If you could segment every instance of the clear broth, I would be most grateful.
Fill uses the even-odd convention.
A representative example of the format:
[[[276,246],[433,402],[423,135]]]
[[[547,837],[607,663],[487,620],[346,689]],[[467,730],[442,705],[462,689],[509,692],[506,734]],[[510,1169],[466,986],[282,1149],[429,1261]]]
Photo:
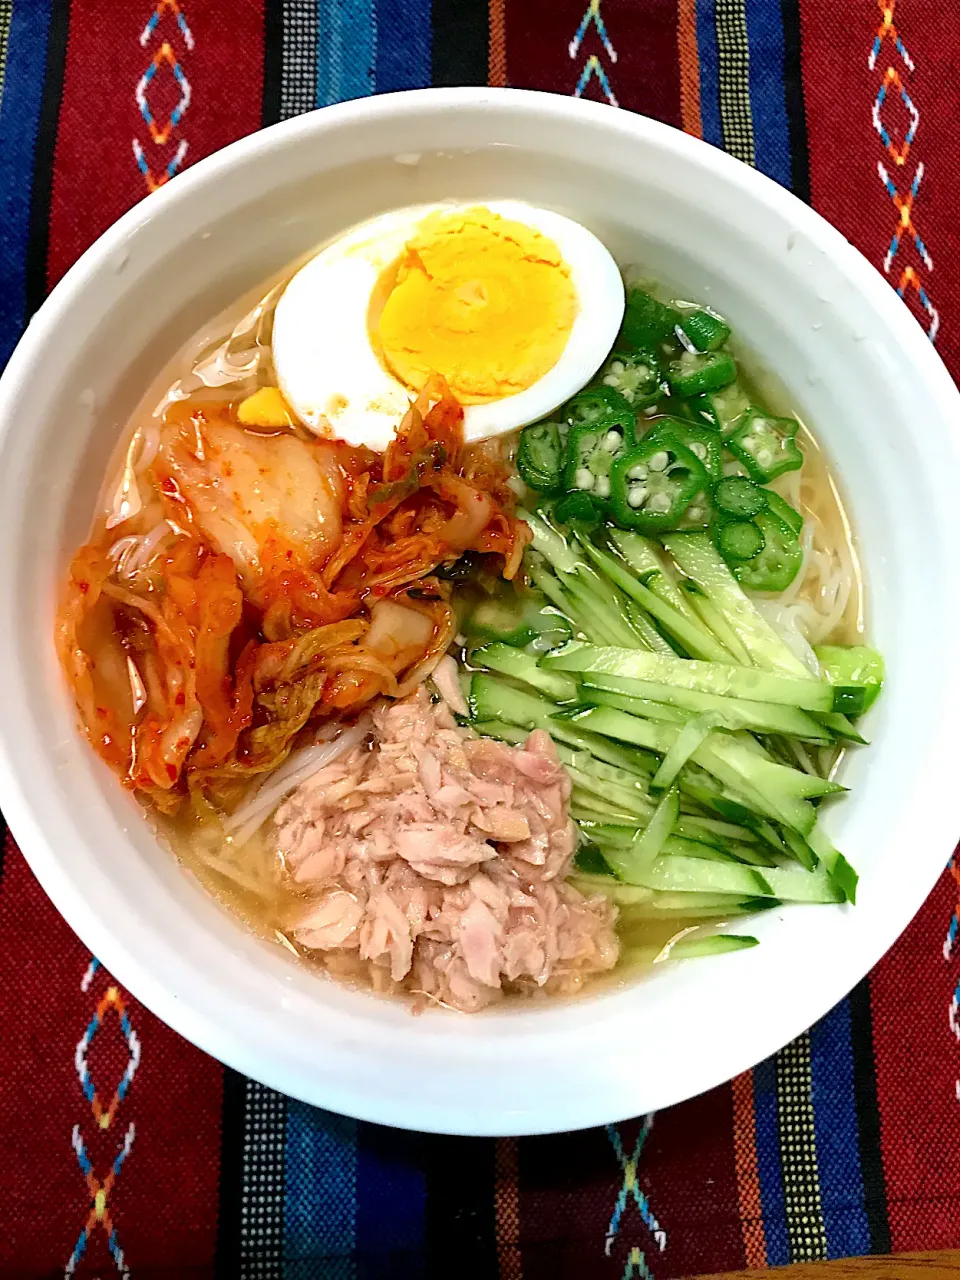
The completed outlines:
[[[308,891],[291,889],[279,855],[271,846],[269,820],[241,849],[214,824],[201,826],[187,810],[179,816],[148,815],[182,863],[222,905],[258,935],[289,950],[303,962],[346,981],[369,986],[368,966],[336,952],[334,956],[302,953],[289,939],[290,923],[311,899]],[[310,257],[315,250],[249,292],[194,333],[160,372],[145,393],[120,440],[103,489],[95,531],[102,530],[117,491],[117,480],[136,432],[144,432],[174,404],[185,399],[198,404],[211,399],[235,403],[273,380],[269,343],[272,312],[268,306],[251,327],[252,340],[231,343],[230,335]],[[864,632],[863,586],[853,532],[823,450],[810,430],[803,425],[800,438],[805,460],[802,471],[785,476],[773,486],[803,514],[810,544],[808,558],[836,556],[844,568],[846,598],[833,623],[816,642],[856,643]],[[240,358],[245,350],[259,353],[253,369],[242,381],[219,387],[205,386],[196,369],[205,365],[216,373],[216,353],[232,346]],[[665,946],[677,933],[704,920],[670,918],[650,921],[644,930],[644,942]],[[754,364],[755,375],[746,379],[747,387],[762,388],[762,399],[778,413],[791,413],[789,398]],[[822,605],[824,576],[805,566],[802,583],[792,603],[807,603],[816,612]],[[620,963],[612,974],[590,981],[590,990],[633,979],[647,964]],[[382,982],[385,992],[395,989],[387,975]]]

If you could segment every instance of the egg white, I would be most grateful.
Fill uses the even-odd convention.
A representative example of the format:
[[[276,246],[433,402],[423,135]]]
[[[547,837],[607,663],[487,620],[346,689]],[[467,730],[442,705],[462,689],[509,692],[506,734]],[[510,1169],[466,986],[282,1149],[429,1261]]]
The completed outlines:
[[[310,429],[382,452],[387,446],[415,394],[382,365],[370,343],[367,321],[371,295],[383,271],[397,260],[428,214],[482,206],[538,231],[554,240],[569,270],[579,306],[566,346],[556,364],[530,388],[494,401],[464,407],[464,435],[469,442],[505,433],[545,416],[579,390],[598,369],[612,347],[624,313],[624,291],[619,269],[606,247],[583,226],[559,214],[516,201],[426,204],[385,214],[355,228],[326,247],[294,275],[276,305],[272,341],[273,360],[280,389],[298,418]]]

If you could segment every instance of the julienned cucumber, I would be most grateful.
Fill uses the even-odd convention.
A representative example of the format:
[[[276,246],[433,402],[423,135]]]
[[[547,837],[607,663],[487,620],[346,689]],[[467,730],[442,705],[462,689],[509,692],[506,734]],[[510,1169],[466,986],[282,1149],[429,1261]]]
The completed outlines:
[[[683,936],[659,948],[650,944],[628,945],[624,948],[624,960],[628,964],[658,963],[664,961],[676,961],[716,956],[752,948],[758,945],[757,938],[745,935],[723,934],[713,934],[704,936]]]
[[[748,743],[758,746],[754,739],[745,738],[742,742],[730,734],[711,734],[692,754],[691,759],[723,784],[744,795],[754,810],[783,822],[805,836],[812,829],[815,821],[815,810],[806,802],[810,799],[843,790],[839,784],[772,762],[761,749],[756,753]],[[679,730],[669,726],[658,726],[618,710],[603,707],[583,712],[574,722],[582,729],[601,734],[665,755],[677,740]]]
[[[534,693],[515,688],[492,676],[476,673],[471,680],[469,700],[474,721],[505,721],[526,730],[544,729],[556,740],[576,750],[582,750],[611,765],[648,777],[653,770],[643,767],[643,756],[600,735],[587,732],[566,721],[555,718],[556,705]]]
[[[839,712],[856,715],[863,709],[866,691],[863,685],[837,686],[815,680],[776,675],[755,669],[702,661],[673,658],[641,651],[591,645],[574,641],[553,652],[546,654],[541,661],[548,669],[568,672],[609,674],[702,692],[794,707],[813,712]]]
[[[577,680],[561,672],[552,672],[539,665],[536,655],[525,652],[506,643],[492,643],[473,650],[470,655],[472,665],[489,669],[524,682],[558,702],[570,702],[577,698],[578,691]]]
[[[613,847],[603,855],[616,874],[627,883],[642,884],[660,855],[677,821],[679,813],[679,798],[676,790],[670,790],[655,809],[646,826],[628,846]]]
[[[663,704],[673,710],[680,708],[692,715],[713,714],[717,716],[722,727],[730,729],[748,729],[767,734],[781,734],[828,745],[833,739],[829,731],[804,711],[791,707],[677,689],[648,682],[634,681],[620,677],[591,674],[581,679],[580,701],[587,704],[613,706],[630,713],[656,718],[649,709]]]
[[[664,536],[664,544],[679,566],[723,613],[752,662],[764,670],[806,678],[810,673],[759,613],[746,595],[707,535],[694,533]]]
[[[643,901],[642,890],[655,890],[675,892],[724,893],[746,897],[775,898],[783,902],[840,903],[844,896],[822,866],[812,873],[800,867],[755,868],[731,862],[712,861],[678,855],[661,856],[638,885],[627,885],[612,878],[590,877],[590,887],[597,892],[603,892],[618,902],[629,905],[631,900]]]

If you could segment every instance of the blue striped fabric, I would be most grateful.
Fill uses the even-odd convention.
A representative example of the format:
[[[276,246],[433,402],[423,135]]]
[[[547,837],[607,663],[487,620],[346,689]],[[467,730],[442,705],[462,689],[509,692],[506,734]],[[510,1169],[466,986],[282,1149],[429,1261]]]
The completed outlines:
[[[356,1182],[357,1186],[356,1232],[360,1269],[359,1280],[371,1280],[387,1276],[410,1277],[422,1274],[425,1266],[425,1247],[427,1188],[422,1163],[417,1161],[417,1139],[403,1132],[361,1123],[359,1127]]]
[[[845,1000],[810,1029],[811,1061],[811,1091],[814,1113],[818,1171],[822,1209],[830,1257],[842,1257],[870,1253],[871,1244],[864,1204],[864,1190],[860,1164],[849,1002]]]
[[[754,136],[756,165],[763,173],[789,188],[792,178],[789,131],[784,92],[784,48],[781,0],[746,0],[746,9],[749,49],[749,87]]]
[[[431,78],[431,0],[376,0],[376,39],[375,82],[377,93],[429,86]]]
[[[770,1058],[755,1067],[753,1073],[757,1157],[767,1252],[767,1264],[771,1266],[785,1265],[791,1261],[787,1231],[780,1148],[776,1070],[776,1059]]]
[[[369,95],[374,91],[374,71],[377,41],[374,17],[374,0],[318,0],[317,105],[322,106]]]
[[[414,1135],[352,1121],[292,1100],[288,1103],[285,1165],[284,1236],[284,1280],[357,1280],[422,1274],[425,1262],[426,1180]]]
[[[717,43],[715,0],[696,0],[697,37],[700,66],[700,91],[702,134],[704,140],[719,148],[724,145],[720,112],[719,89],[719,63]]]
[[[8,43],[8,67],[16,66],[16,74],[7,75],[0,118],[0,304],[0,369],[6,363],[20,335],[25,319],[25,271],[29,234],[33,160],[43,87],[51,4],[50,0],[15,0]]]
[[[286,1164],[286,1186],[284,1208],[284,1280],[314,1280],[321,1275],[327,1280],[358,1280],[354,1254],[357,1235],[357,1122],[290,1099],[287,1112]]]

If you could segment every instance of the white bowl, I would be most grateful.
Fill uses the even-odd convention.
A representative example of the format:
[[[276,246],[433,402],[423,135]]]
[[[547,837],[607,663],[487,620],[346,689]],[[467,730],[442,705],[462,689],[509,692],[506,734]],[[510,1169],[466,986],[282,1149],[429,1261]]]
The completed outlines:
[[[82,257],[34,319],[0,382],[0,663],[6,694],[0,722],[0,803],[35,873],[67,921],[121,982],[172,1027],[231,1066],[298,1098],[374,1122],[462,1134],[521,1134],[577,1128],[661,1108],[712,1087],[778,1049],[842,998],[896,939],[935,882],[960,830],[958,802],[960,547],[960,399],[932,347],[889,286],[836,231],[778,186],[714,149],[657,123],[592,103],[506,90],[429,90],[354,102],[276,125],[203,161],[128,213]],[[870,721],[874,746],[851,755],[844,776],[854,795],[831,811],[827,826],[862,875],[856,909],[800,907],[768,913],[753,925],[763,944],[752,951],[667,969],[647,980],[570,1003],[508,1007],[479,1016],[424,1014],[323,980],[243,931],[155,841],[136,808],[83,741],[52,650],[53,600],[72,548],[83,539],[108,455],[134,403],[181,341],[205,319],[316,242],[374,212],[444,197],[526,199],[571,214],[599,234],[622,261],[639,261],[692,297],[712,303],[782,382],[829,452],[855,524],[868,588],[869,635],[886,656],[889,684]]]

